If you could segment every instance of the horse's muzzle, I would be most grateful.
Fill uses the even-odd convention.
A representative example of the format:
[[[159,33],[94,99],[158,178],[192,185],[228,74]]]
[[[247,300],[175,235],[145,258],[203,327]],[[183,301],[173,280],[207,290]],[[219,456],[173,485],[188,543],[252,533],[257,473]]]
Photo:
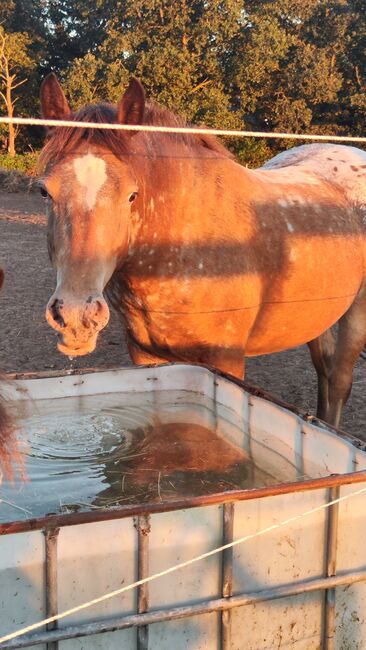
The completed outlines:
[[[108,324],[110,314],[108,306],[102,295],[94,296],[90,296],[85,300],[78,300],[67,297],[53,295],[48,304],[46,310],[46,317],[47,321],[52,328],[58,332],[59,338],[58,349],[67,356],[81,356],[90,353],[95,349],[98,333]]]

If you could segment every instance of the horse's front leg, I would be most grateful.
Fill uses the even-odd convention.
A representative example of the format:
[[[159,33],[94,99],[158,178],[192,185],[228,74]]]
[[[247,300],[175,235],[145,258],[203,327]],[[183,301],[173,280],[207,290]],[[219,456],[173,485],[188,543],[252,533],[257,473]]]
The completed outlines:
[[[134,365],[160,365],[168,362],[170,360],[149,352],[138,346],[138,344],[128,337],[127,342],[128,350],[131,358]]]
[[[245,373],[245,362],[244,349],[235,349],[228,348],[224,349],[208,349],[203,360],[201,362],[205,365],[210,366],[223,372],[231,375],[241,380],[244,379]]]

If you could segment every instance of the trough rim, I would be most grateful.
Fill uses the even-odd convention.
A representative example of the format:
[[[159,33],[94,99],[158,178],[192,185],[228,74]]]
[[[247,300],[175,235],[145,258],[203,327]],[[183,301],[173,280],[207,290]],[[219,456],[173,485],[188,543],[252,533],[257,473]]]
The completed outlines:
[[[79,512],[51,514],[39,517],[16,521],[0,523],[0,536],[17,533],[41,530],[52,530],[68,526],[157,514],[185,509],[219,505],[262,498],[356,484],[366,482],[366,470],[341,474],[334,474],[324,477],[282,483],[260,488],[234,490],[197,496],[189,496],[166,502],[124,505],[107,507],[97,511],[92,509]],[[215,376],[222,378],[238,386],[252,396],[261,398],[293,413],[306,423],[316,425],[346,440],[359,450],[366,451],[366,443],[354,436],[321,420],[308,412],[295,406],[259,387],[205,364],[182,364],[182,362],[159,364],[159,367],[170,367],[176,365],[189,365],[205,369]],[[153,364],[135,367],[118,365],[102,368],[94,367],[69,370],[42,371],[21,373],[7,373],[5,377],[10,380],[40,379],[108,372],[107,371],[158,368]]]

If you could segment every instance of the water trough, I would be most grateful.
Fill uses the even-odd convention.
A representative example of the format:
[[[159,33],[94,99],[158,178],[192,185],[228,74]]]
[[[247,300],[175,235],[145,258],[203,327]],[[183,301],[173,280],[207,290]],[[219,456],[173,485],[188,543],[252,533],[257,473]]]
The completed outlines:
[[[366,485],[366,453],[364,443],[323,424],[263,392],[204,367],[172,364],[153,368],[128,368],[16,380],[9,395],[26,431],[34,430],[37,443],[29,455],[29,466],[36,478],[41,471],[36,451],[40,449],[40,437],[53,435],[47,422],[67,423],[74,412],[77,432],[84,442],[71,459],[71,470],[60,463],[48,490],[35,480],[14,494],[7,485],[0,488],[0,637],[11,632],[183,562],[244,536],[248,540],[162,577],[16,639],[0,644],[0,648],[96,649],[100,648],[153,649],[261,650],[277,648],[355,650],[366,648],[366,550],[366,493],[350,497]],[[98,468],[86,471],[78,456],[87,456],[91,430],[94,440],[101,427],[105,433],[98,442]],[[151,422],[159,428],[153,455],[139,440],[136,454],[128,432],[151,432]],[[166,458],[160,439],[165,436],[179,451]],[[220,474],[216,455],[229,470],[230,480]],[[194,445],[188,452],[183,442],[189,431]],[[176,461],[183,455],[187,471],[180,471]],[[113,429],[117,421],[120,437],[117,445]],[[67,484],[73,485],[73,492],[64,497]],[[350,496],[327,508],[329,501]],[[315,513],[297,517],[315,508]],[[213,443],[205,435],[211,431]]]

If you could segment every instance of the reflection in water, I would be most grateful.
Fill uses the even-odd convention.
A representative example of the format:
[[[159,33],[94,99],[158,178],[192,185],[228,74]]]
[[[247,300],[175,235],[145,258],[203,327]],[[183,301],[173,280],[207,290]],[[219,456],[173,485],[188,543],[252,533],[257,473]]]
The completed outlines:
[[[176,499],[184,495],[199,495],[241,488],[251,488],[255,484],[268,484],[270,478],[255,467],[246,453],[230,444],[208,427],[193,423],[171,422],[163,424],[158,418],[154,418],[148,427],[135,429],[132,434],[134,440],[133,453],[107,462],[104,470],[108,485],[106,489],[97,495],[94,503],[101,505],[121,502],[121,495],[128,502],[134,502]]]
[[[26,466],[29,482],[14,486],[4,483],[0,489],[0,521],[9,521],[55,513],[133,503],[174,500],[186,495],[200,495],[240,488],[250,488],[277,483],[280,477],[271,474],[260,469],[260,463],[255,464],[245,450],[244,422],[240,429],[232,424],[224,408],[195,393],[171,391],[163,393],[114,394],[46,400],[24,405],[21,420],[26,440]]]

